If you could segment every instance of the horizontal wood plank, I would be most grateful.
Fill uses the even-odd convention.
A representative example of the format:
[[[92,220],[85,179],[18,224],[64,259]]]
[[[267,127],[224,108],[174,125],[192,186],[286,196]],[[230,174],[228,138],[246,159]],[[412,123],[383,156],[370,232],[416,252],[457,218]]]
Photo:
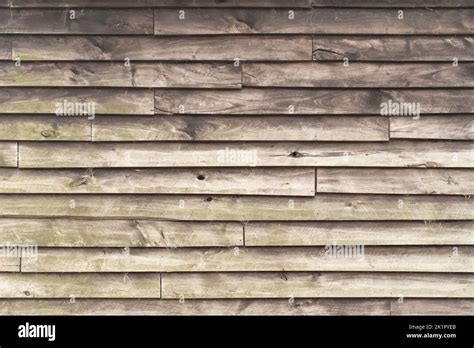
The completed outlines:
[[[111,298],[130,298],[139,297],[160,298],[160,274],[26,274],[22,273],[12,274],[4,274],[0,273],[0,298],[7,298]]]
[[[242,85],[253,87],[307,87],[330,88],[352,88],[356,87],[367,88],[409,88],[416,87],[420,88],[437,87],[474,87],[474,63],[465,63],[455,66],[449,63],[406,63],[402,64],[390,63],[349,63],[346,67],[341,63],[312,62],[306,63],[274,63],[270,64],[260,63],[243,63]]]
[[[297,246],[330,245],[334,242],[339,245],[474,245],[474,236],[472,232],[474,225],[472,221],[419,222],[395,222],[386,221],[382,222],[282,222],[278,223],[268,222],[263,223],[255,222],[245,224],[245,246]]]
[[[80,193],[95,194],[99,193],[116,194],[229,194],[252,195],[314,196],[315,190],[315,172],[313,168],[247,168],[237,169],[233,168],[223,169],[172,169],[118,169],[56,170],[0,169],[0,193],[44,193],[53,194],[70,193]]]
[[[86,118],[72,117],[48,116],[0,115],[0,140],[6,140],[49,141],[91,141],[91,121]]]
[[[445,8],[454,7],[474,7],[473,3],[469,0],[379,0],[375,2],[372,0],[312,0],[313,7],[365,7],[363,8],[377,7],[381,8],[386,7],[402,8],[406,7],[411,8],[426,8],[441,7]],[[19,0],[21,1],[33,1],[31,0]],[[18,0],[12,0],[17,2]]]
[[[457,115],[453,117],[439,116],[421,117],[417,119],[395,116],[390,118],[390,138],[396,138],[423,139],[461,140],[474,140],[474,116],[468,115]]]
[[[21,250],[20,246],[16,247],[11,241],[7,241],[7,243],[0,243],[0,272],[20,272],[21,256]]]
[[[276,197],[190,196],[151,195],[147,196],[113,195],[95,195],[91,196],[77,195],[0,195],[0,213],[2,217],[72,217],[146,219],[210,221],[273,221],[366,220],[370,221],[387,220],[469,220],[474,218],[474,211],[469,197],[447,196],[347,195],[320,194],[313,197]]]
[[[464,113],[474,113],[474,94],[471,89],[406,89],[384,90],[372,89],[368,90],[358,89],[332,89],[326,90],[318,89],[250,88],[239,90],[221,90],[217,91],[205,90],[190,90],[164,89],[155,91],[155,114],[177,114],[181,113],[194,114],[263,114],[267,115],[284,114],[322,115],[327,114],[368,114],[381,115],[383,104],[394,103],[407,103],[415,106],[419,105],[421,114]]]
[[[154,11],[154,29],[155,35],[183,35],[242,34],[380,34],[425,34],[429,35],[442,34],[472,34],[474,27],[474,9],[405,9],[401,20],[398,11],[387,9],[345,9],[341,8],[329,9],[321,8],[319,9],[294,11],[293,17],[287,10],[245,9],[192,9],[186,10],[184,19],[180,19],[180,13],[174,9],[162,9]]]
[[[187,142],[173,143],[148,143],[130,142],[108,143],[52,142],[47,143],[21,142],[19,146],[19,168],[80,168],[145,167],[233,167],[304,166],[389,167],[459,167],[471,168],[474,164],[472,160],[472,145],[466,142],[454,142],[394,140],[389,142],[359,143],[309,143],[305,142],[269,143],[256,142],[238,143],[191,143]]]
[[[153,13],[151,9],[116,9],[112,10],[94,9],[79,9],[74,12],[74,18],[71,18],[72,14],[67,10],[45,9],[0,9],[0,33],[13,34],[153,34]]]
[[[249,248],[163,249],[141,249],[124,252],[123,250],[87,249],[61,249],[55,248],[39,249],[37,258],[22,258],[21,268],[22,272],[234,272],[247,271],[252,272],[281,271],[336,271],[353,272],[357,271],[372,272],[425,272],[474,273],[472,265],[474,261],[474,247],[463,246],[454,248],[449,246],[431,247],[379,247],[345,246],[333,244],[324,247],[256,248]],[[347,249],[335,250],[340,247]]]
[[[350,297],[428,297],[444,298],[448,297],[469,298],[474,297],[474,275],[460,274],[414,274],[358,273],[273,273],[211,274],[162,274],[162,298],[168,299],[217,298],[270,298],[325,297],[329,298]]]
[[[153,100],[153,91],[145,89],[97,89],[93,88],[83,89],[27,88],[2,88],[0,95],[0,103],[2,106],[0,113],[17,114],[31,113],[48,114],[53,114],[62,113],[62,117],[68,117],[69,109],[71,105],[73,111],[81,110],[83,114],[87,114],[91,110],[98,114],[129,114],[148,115],[153,114],[154,101]],[[76,112],[76,116],[69,117],[79,117]]]
[[[15,142],[0,142],[0,167],[16,167],[18,166],[17,157],[17,152],[18,144]]]
[[[0,60],[11,60],[12,58],[12,41],[10,37],[0,36]]]
[[[92,127],[92,135],[93,141],[384,141],[388,140],[388,117],[338,117],[326,116],[316,117],[278,116],[274,117],[246,116],[241,117],[235,116],[156,116],[152,118],[148,117],[103,117],[95,118]]]
[[[390,313],[395,316],[400,315],[440,315],[444,316],[461,315],[470,315],[474,310],[474,300],[470,299],[445,299],[441,300],[437,299],[410,299],[404,299],[403,302],[393,300],[390,304]]]
[[[241,75],[240,68],[235,66],[231,63],[208,64],[194,63],[180,63],[176,64],[162,63],[131,63],[129,67],[122,63],[95,62],[63,63],[39,63],[27,62],[18,67],[10,62],[0,62],[0,87],[14,87],[18,86],[29,87],[139,87],[148,88],[152,87],[163,88],[241,88]]]
[[[91,8],[98,7],[102,8],[107,7],[116,8],[127,7],[125,8],[142,7],[231,7],[264,7],[276,8],[280,7],[299,8],[306,8],[311,7],[311,0],[287,0],[283,1],[277,0],[136,0],[132,2],[125,0],[115,0],[112,2],[109,0],[63,0],[59,2],[56,0],[42,0],[39,2],[36,0],[10,0],[12,7],[23,7],[27,8],[44,7],[48,8],[67,7],[87,7]]]
[[[45,60],[66,61],[109,60],[123,61],[128,57],[132,62],[143,60],[153,61],[158,60],[207,61],[225,60],[229,61],[242,60],[286,61],[299,60],[311,60],[312,40],[310,36],[231,36],[224,39],[220,37],[153,37],[139,36],[135,37],[117,36],[16,36],[12,41],[12,51],[13,57],[26,61]]]
[[[124,248],[135,247],[141,248],[146,247],[197,247],[220,246],[243,246],[243,231],[241,223],[197,222],[157,221],[153,220],[94,220],[72,219],[11,219],[5,218],[0,220],[0,245],[8,243],[19,245],[35,245],[39,247],[120,247]]]
[[[360,168],[354,169],[347,169],[318,168],[317,177],[317,184],[318,192],[331,193],[363,193],[386,194],[448,194],[467,195],[474,194],[474,171],[470,170],[456,169],[364,169]]]
[[[452,63],[455,57],[459,61],[467,60],[470,61],[474,60],[474,36],[452,36],[448,37],[444,36],[401,36],[397,37],[389,36],[334,36],[313,36],[313,60],[342,60],[347,57],[350,63],[353,61],[446,61]]]

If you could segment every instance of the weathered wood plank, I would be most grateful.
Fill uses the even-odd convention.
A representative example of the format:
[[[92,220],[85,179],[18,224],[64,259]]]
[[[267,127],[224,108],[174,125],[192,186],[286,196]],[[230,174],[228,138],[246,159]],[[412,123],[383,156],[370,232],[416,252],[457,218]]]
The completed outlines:
[[[12,41],[10,37],[0,36],[0,60],[11,60],[12,58]]]
[[[187,300],[180,302],[176,300],[136,299],[78,299],[72,304],[69,300],[53,299],[0,299],[0,315],[390,315],[390,299],[296,299],[291,303],[286,299],[253,299],[231,300]],[[432,307],[425,310],[433,314],[439,309],[443,314],[456,313],[456,307],[459,314],[471,314],[467,311],[472,308],[474,301],[467,299],[461,299],[450,300],[446,299],[438,300],[434,299]],[[441,309],[437,304],[437,300],[445,303]],[[418,313],[423,313],[422,306],[417,306]],[[416,303],[415,299],[410,299],[410,303]]]
[[[132,298],[136,297],[153,298],[160,298],[160,274],[25,274],[21,273],[13,274],[4,274],[0,273],[0,297],[5,298],[107,298]]]
[[[213,63],[209,64],[195,63],[132,63],[129,67],[121,63],[98,62],[54,63],[39,63],[27,62],[18,67],[12,62],[0,62],[0,87],[104,87],[142,87],[147,88],[151,87],[164,88],[241,88],[241,76],[240,67],[236,67],[231,63]]]
[[[278,116],[274,117],[246,116],[156,116],[152,118],[148,117],[103,117],[95,118],[92,127],[92,141],[234,141],[381,141],[388,140],[388,117],[343,117],[322,116],[316,117]]]
[[[423,8],[442,7],[446,8],[453,7],[474,7],[474,4],[469,0],[380,0],[376,1],[370,0],[312,0],[313,7],[366,7],[364,8],[376,7],[383,8],[381,7],[410,8]],[[33,0],[25,0],[29,2]],[[17,1],[19,0],[12,0]]]
[[[241,90],[221,90],[217,91],[165,89],[155,91],[155,114],[179,114],[181,109],[188,114],[264,114],[268,115],[283,114],[301,114],[305,115],[326,114],[381,114],[383,103],[407,103],[415,106],[419,105],[421,114],[462,113],[474,113],[474,94],[471,89],[402,89],[388,90],[334,89],[326,90],[293,88],[289,89],[275,88],[245,88]]]
[[[147,167],[224,167],[295,166],[398,167],[460,167],[471,168],[474,164],[472,160],[472,145],[467,142],[454,142],[394,140],[389,142],[357,143],[309,143],[305,142],[269,143],[254,142],[242,143],[193,143],[189,142],[171,143],[130,143],[126,142],[114,143],[85,143],[73,142],[65,143],[57,142],[45,143],[23,142],[19,144],[19,168],[78,168]]]
[[[18,144],[15,142],[0,142],[0,167],[16,167],[18,166],[17,157],[17,152]]]
[[[241,223],[191,222],[192,223],[145,220],[93,220],[71,219],[6,219],[0,219],[0,244],[35,245],[39,247],[129,247],[196,247],[219,246],[243,246],[243,231]]]
[[[0,104],[2,106],[0,113],[20,114],[27,113],[54,114],[63,111],[68,111],[70,106],[79,111],[76,105],[83,106],[83,110],[88,112],[93,109],[98,114],[135,114],[148,115],[153,114],[154,101],[153,100],[153,91],[146,89],[97,89],[93,88],[83,89],[25,88],[2,88],[0,95]]]
[[[340,245],[460,245],[474,245],[474,236],[472,232],[474,225],[473,221],[448,221],[444,222],[320,222],[315,223],[307,222],[287,222],[275,223],[269,222],[265,223],[253,222],[245,225],[245,246],[297,246],[330,245],[334,242]]]
[[[12,241],[7,241],[7,243],[0,243],[0,272],[20,272],[20,253],[21,253],[20,249],[16,248]]]
[[[352,88],[356,87],[367,88],[407,88],[416,87],[420,88],[437,87],[474,87],[474,63],[464,63],[457,66],[444,63],[405,63],[401,64],[393,63],[351,63],[345,66],[341,63],[313,62],[287,63],[244,63],[242,67],[242,85],[253,87],[308,87],[331,88]]]
[[[343,60],[343,58],[348,58],[349,62],[354,61],[443,61],[452,62],[455,57],[459,61],[468,60],[474,60],[474,36],[453,36],[449,37],[443,36],[436,37],[424,36],[407,36],[403,37],[379,36],[313,36],[313,60]]]
[[[323,297],[331,298],[344,297],[426,297],[445,298],[449,297],[468,298],[474,297],[474,276],[469,274],[406,274],[366,273],[282,273],[202,274],[162,274],[162,298],[168,299],[217,298],[268,298]]]
[[[403,300],[403,302],[395,300],[391,301],[390,306],[390,311],[391,315],[457,315],[471,315],[474,311],[474,300],[470,299],[445,299],[441,300],[435,299],[412,299],[408,298]]]
[[[228,194],[253,195],[314,196],[315,190],[315,172],[313,168],[268,168],[186,169],[117,169],[57,170],[0,169],[0,193],[85,193],[94,194],[98,193],[117,194]]]
[[[128,195],[95,195],[91,196],[77,195],[0,195],[0,213],[2,217],[73,217],[147,219],[210,221],[273,221],[366,220],[370,221],[383,220],[467,220],[474,219],[474,211],[469,197],[449,196],[352,195],[319,194],[314,197],[285,197],[193,196],[167,195],[132,196]]]
[[[342,245],[331,245],[335,251],[329,247],[251,248],[237,248],[149,249],[127,250],[127,252],[118,249],[112,250],[93,248],[84,249],[80,248],[68,249],[53,248],[39,249],[37,258],[22,258],[21,268],[22,272],[238,272],[242,271],[257,272],[278,271],[282,270],[289,271],[398,272],[430,272],[473,273],[474,247],[463,246],[454,248],[450,246],[426,247],[351,247],[347,254],[337,256],[335,248]]]
[[[20,116],[0,115],[0,140],[9,140],[46,141],[91,141],[91,121],[86,118],[54,116]]]
[[[112,10],[92,9],[78,9],[74,14],[75,18],[71,20],[71,13],[67,10],[41,9],[0,9],[0,33],[15,34],[153,34],[153,13],[151,9],[116,9]]]
[[[470,170],[454,169],[361,169],[363,168],[354,169],[318,168],[317,175],[317,191],[327,193],[362,193],[385,194],[448,194],[467,195],[474,194],[474,171]]]
[[[115,60],[124,61],[125,58],[130,58],[131,62],[143,60],[158,60],[209,61],[224,60],[233,61],[237,58],[241,60],[285,61],[298,60],[311,60],[312,40],[310,36],[231,36],[224,39],[220,37],[150,37],[140,36],[134,37],[110,36],[17,36],[13,40],[13,57],[23,60],[53,60],[58,61]]]
[[[425,34],[429,35],[446,34],[472,34],[474,29],[474,10],[470,9],[405,9],[401,20],[398,11],[386,9],[345,9],[341,8],[331,9],[321,9],[295,11],[293,17],[288,10],[245,9],[192,9],[186,10],[184,19],[180,19],[179,11],[172,9],[165,9],[155,10],[154,17],[154,29],[155,35],[188,35],[237,34],[370,34]]]
[[[32,8],[39,7],[51,8],[64,7],[87,7],[92,8],[96,7],[105,8],[109,7],[114,8],[119,8],[124,7],[128,8],[139,7],[243,7],[247,8],[256,7],[265,7],[276,8],[280,7],[297,8],[307,8],[311,7],[311,0],[287,0],[283,1],[279,0],[136,0],[132,2],[125,0],[115,0],[112,2],[109,0],[62,0],[59,4],[57,0],[26,0],[10,0],[12,7]],[[1,0],[6,2],[7,0]]]
[[[457,115],[452,117],[443,116],[423,117],[416,119],[404,117],[390,117],[390,138],[432,139],[461,140],[474,140],[474,117],[469,115]]]

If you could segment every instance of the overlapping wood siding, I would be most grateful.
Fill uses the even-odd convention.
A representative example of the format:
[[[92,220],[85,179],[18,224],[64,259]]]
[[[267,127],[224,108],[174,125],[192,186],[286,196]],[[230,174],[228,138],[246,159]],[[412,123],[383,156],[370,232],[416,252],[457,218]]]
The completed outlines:
[[[95,314],[368,315],[457,315],[474,313],[474,169],[474,3],[469,0],[126,0],[0,0],[0,289],[0,314],[82,315]]]

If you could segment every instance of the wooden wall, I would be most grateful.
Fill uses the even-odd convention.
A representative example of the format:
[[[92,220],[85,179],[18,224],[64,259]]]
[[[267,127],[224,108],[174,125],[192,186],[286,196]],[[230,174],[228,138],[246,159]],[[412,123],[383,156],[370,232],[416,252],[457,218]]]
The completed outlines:
[[[99,0],[0,0],[0,246],[28,245],[38,247],[37,258],[24,252],[0,259],[0,314],[337,314],[352,315],[473,314],[474,308],[473,162],[474,114],[474,3],[470,0]],[[94,103],[96,117],[57,116],[57,103]],[[421,117],[381,114],[381,105],[388,102],[420,105]],[[328,257],[326,245],[363,245],[365,257]]]

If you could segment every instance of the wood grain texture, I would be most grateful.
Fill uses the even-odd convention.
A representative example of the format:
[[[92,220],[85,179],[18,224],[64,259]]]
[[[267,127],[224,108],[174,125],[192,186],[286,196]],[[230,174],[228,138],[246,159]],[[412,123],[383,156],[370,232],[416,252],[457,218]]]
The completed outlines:
[[[12,58],[12,51],[11,46],[12,48],[12,42],[10,37],[8,37],[2,36],[4,37],[0,37],[0,60],[11,60]]]
[[[17,86],[32,87],[138,87],[149,88],[153,87],[162,88],[241,88],[241,73],[239,68],[230,63],[211,64],[193,63],[172,64],[164,63],[131,63],[129,67],[122,63],[95,62],[67,63],[39,63],[27,62],[18,67],[9,62],[0,63],[0,87],[13,87]]]
[[[245,224],[245,246],[297,246],[330,245],[334,242],[339,245],[474,245],[474,235],[472,231],[474,225],[472,221],[421,222],[396,222],[385,221],[381,222],[283,222],[277,223],[267,222],[263,223],[255,222]]]
[[[393,167],[458,167],[473,168],[472,145],[466,142],[454,142],[394,140],[389,142],[310,143],[306,142],[280,142],[264,143],[260,142],[206,143],[133,143],[129,142],[111,143],[50,142],[46,143],[23,142],[19,143],[19,168],[80,168],[145,167],[239,167],[298,166]]]
[[[417,119],[402,117],[390,117],[390,138],[421,139],[461,140],[474,140],[474,117],[470,115],[457,115],[453,117],[439,116],[421,117]]]
[[[331,254],[329,247],[254,248],[238,248],[150,249],[126,250],[84,249],[80,248],[68,249],[53,248],[47,249],[39,249],[37,258],[22,258],[21,268],[22,272],[182,272],[230,272],[303,271],[388,272],[428,272],[473,273],[474,247],[463,246],[454,248],[449,246],[435,247],[367,247],[356,251],[352,247],[349,256]]]
[[[227,36],[224,41],[219,37],[202,36],[198,37],[183,36],[179,37],[156,37],[138,36],[134,37],[118,36],[15,36],[12,43],[12,55],[25,61],[30,60],[80,61],[95,60],[117,60],[123,62],[126,57],[132,61],[149,60],[213,61],[220,60],[233,61],[237,58],[243,60],[285,61],[300,60],[311,60],[312,40],[310,36]]]
[[[332,220],[336,221],[359,220],[375,221],[392,220],[469,220],[474,218],[474,211],[469,197],[447,196],[360,195],[343,195],[320,194],[313,197],[267,197],[209,196],[155,195],[141,196],[119,195],[95,195],[91,196],[77,195],[0,195],[0,213],[2,217],[68,217],[146,219],[206,221],[309,221]]]
[[[2,255],[0,258],[0,272],[20,272],[20,249],[15,247],[15,245],[10,241],[7,243],[0,245],[0,254]]]
[[[30,88],[1,88],[0,103],[2,106],[0,113],[21,114],[28,113],[51,114],[56,114],[59,105],[64,105],[65,101],[68,104],[85,103],[88,110],[89,106],[94,106],[96,114],[131,114],[148,115],[153,114],[153,91],[144,89],[96,89],[92,88],[84,89]],[[79,116],[70,116],[74,118]]]
[[[17,159],[17,148],[18,146],[16,142],[0,142],[0,167],[17,167],[18,164]]]
[[[120,298],[139,297],[160,298],[160,274],[26,274],[22,273],[10,274],[4,274],[0,273],[0,297],[5,298],[108,298]]]
[[[11,0],[11,7],[23,7],[27,8],[44,7],[50,8],[63,7],[102,7],[120,8],[123,7],[129,8],[134,7],[246,7],[263,7],[276,8],[280,7],[299,8],[306,8],[311,7],[311,0],[287,0],[283,1],[275,0],[136,0],[132,2],[125,0],[115,0],[111,2],[107,0],[63,0],[59,2],[55,0],[42,0],[40,3],[36,0]]]
[[[55,299],[0,299],[0,315],[60,315],[64,314],[73,315],[357,315],[390,315],[390,299],[295,299],[293,303],[289,303],[288,299],[247,299],[227,300],[223,299],[211,300],[191,300],[187,299],[181,303],[177,300],[141,299],[84,299],[80,298],[71,304],[69,300]],[[452,300],[442,299],[445,304],[441,307],[433,306],[431,313],[436,313],[436,308],[444,314],[450,307],[454,312],[454,307],[458,307],[459,313],[467,313],[472,307],[473,299]],[[419,304],[416,309],[422,313],[422,308]],[[412,302],[417,302],[413,298]]]
[[[241,223],[197,222],[159,221],[153,220],[95,220],[73,219],[11,219],[5,218],[0,220],[0,245],[8,243],[19,245],[35,245],[39,247],[109,247],[126,248],[163,247],[174,248],[178,247],[243,246],[243,229]]]
[[[386,63],[349,63],[346,67],[341,63],[308,62],[310,63],[274,63],[270,64],[260,63],[243,63],[242,83],[244,86],[259,87],[307,87],[330,88],[350,88],[359,87],[363,88],[374,87],[384,88],[441,87],[474,87],[474,63],[466,63],[456,66],[444,63],[418,63],[412,64],[406,63],[402,64]]]
[[[250,9],[246,10],[222,9],[192,9],[186,10],[185,19],[179,19],[179,12],[174,9],[165,9],[155,10],[154,17],[154,29],[155,35],[190,35],[237,34],[380,34],[425,34],[429,35],[442,34],[472,34],[474,27],[474,10],[470,9],[405,9],[403,19],[399,19],[397,11],[386,9],[345,9],[341,8],[329,9],[320,9],[295,11],[293,19],[287,10]]]
[[[467,195],[474,194],[474,171],[470,170],[456,169],[348,169],[318,168],[317,175],[317,186],[318,192],[329,193],[363,193],[386,194],[430,194]]]
[[[218,91],[204,90],[182,90],[168,89],[155,91],[155,114],[179,114],[181,105],[184,112],[188,114],[258,114],[262,115],[289,114],[311,115],[340,114],[369,114],[380,115],[382,103],[388,103],[391,99],[392,103],[419,103],[421,114],[464,113],[474,113],[474,95],[471,89],[406,89],[384,90],[372,89],[368,90],[358,89],[305,89],[293,88],[289,89],[279,88],[245,88],[241,90],[222,90]]]
[[[390,306],[390,313],[395,316],[400,315],[441,315],[445,316],[458,315],[470,315],[474,309],[474,301],[471,299],[445,299],[441,300],[433,299],[405,299],[401,304],[399,301],[391,301]]]
[[[24,140],[31,141],[91,141],[91,121],[84,117],[41,116],[7,115],[0,115],[0,140],[11,140],[20,141]]]
[[[68,10],[44,9],[0,9],[0,33],[13,34],[130,34],[153,34],[153,13],[151,9],[116,9],[112,10],[92,9],[77,9],[75,12],[75,19],[71,19],[71,15]]]
[[[162,298],[169,299],[176,299],[182,297],[186,299],[199,298],[270,298],[325,297],[329,298],[350,297],[407,297],[444,298],[448,297],[469,298],[474,297],[473,285],[474,276],[469,274],[421,274],[351,273],[332,273],[251,273],[231,274],[227,273],[215,274],[162,274]]]
[[[441,7],[445,8],[452,7],[474,7],[473,3],[469,0],[380,0],[375,2],[371,0],[312,0],[313,7],[361,7],[365,8],[376,7],[392,7],[397,8],[401,7],[416,8],[426,8]],[[17,2],[18,0],[12,0]],[[27,1],[33,1],[31,0],[26,0]]]
[[[171,169],[162,169],[118,169],[54,170],[0,169],[0,193],[46,193],[50,194],[73,193],[80,193],[95,194],[99,193],[116,194],[228,194],[253,195],[315,196],[315,172],[313,168],[247,168],[237,169],[233,168],[223,169]]]
[[[94,120],[92,127],[92,135],[93,141],[384,141],[388,141],[388,117],[341,117],[323,116],[317,117],[277,116],[273,117],[247,116],[156,116],[152,118],[148,117],[99,117]]]
[[[354,61],[440,61],[453,62],[453,58],[457,58],[458,61],[469,60],[474,60],[474,36],[418,36],[372,36],[313,36],[313,60],[343,60],[343,58],[348,58],[349,62]]]

